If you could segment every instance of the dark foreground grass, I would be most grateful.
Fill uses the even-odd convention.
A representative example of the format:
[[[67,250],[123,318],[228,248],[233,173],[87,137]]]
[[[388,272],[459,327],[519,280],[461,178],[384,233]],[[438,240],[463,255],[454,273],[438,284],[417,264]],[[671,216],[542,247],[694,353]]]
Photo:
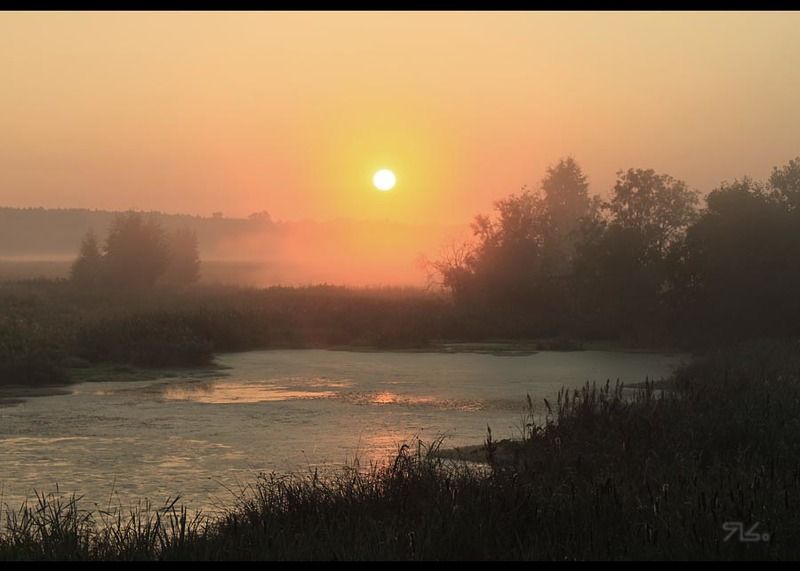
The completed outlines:
[[[800,559],[800,362],[797,343],[779,342],[752,345],[711,355],[677,373],[671,391],[657,390],[650,385],[631,394],[620,385],[589,386],[577,391],[563,391],[555,402],[545,402],[541,422],[530,416],[524,441],[500,444],[487,440],[488,467],[452,462],[438,454],[438,444],[401,449],[393,463],[368,470],[347,469],[328,479],[314,475],[262,476],[226,515],[212,518],[194,517],[174,504],[158,511],[147,507],[127,513],[82,512],[77,502],[40,497],[38,503],[7,514],[0,538],[0,559],[590,559]],[[754,526],[760,541],[726,540],[725,522],[740,522],[745,532]]]

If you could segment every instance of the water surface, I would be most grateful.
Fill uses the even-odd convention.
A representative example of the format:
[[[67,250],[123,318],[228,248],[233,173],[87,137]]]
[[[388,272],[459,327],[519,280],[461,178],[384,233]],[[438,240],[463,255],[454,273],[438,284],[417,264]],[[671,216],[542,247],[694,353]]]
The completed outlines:
[[[522,356],[458,353],[351,352],[316,350],[278,350],[219,355],[217,362],[226,367],[222,376],[197,375],[147,381],[82,383],[68,388],[66,393],[25,399],[0,408],[0,493],[3,503],[15,508],[36,490],[83,494],[85,507],[131,504],[148,497],[155,505],[177,495],[191,507],[207,509],[231,503],[232,494],[255,479],[260,472],[326,469],[359,460],[362,465],[387,460],[403,442],[419,438],[428,442],[443,434],[448,446],[480,443],[489,425],[495,439],[519,436],[526,394],[530,394],[536,406],[563,386],[577,387],[588,381],[620,380],[634,382],[664,378],[687,357],[679,355],[591,351],[545,352]]]

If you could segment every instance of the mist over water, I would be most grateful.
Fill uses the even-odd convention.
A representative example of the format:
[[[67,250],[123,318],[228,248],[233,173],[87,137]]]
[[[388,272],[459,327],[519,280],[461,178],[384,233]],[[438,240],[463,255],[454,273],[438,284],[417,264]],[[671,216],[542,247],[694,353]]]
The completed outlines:
[[[501,356],[473,353],[409,353],[308,350],[277,350],[220,355],[216,361],[227,368],[221,372],[144,381],[82,383],[68,388],[68,394],[38,397],[0,406],[0,456],[2,501],[13,509],[35,491],[83,494],[85,507],[132,504],[148,497],[155,506],[177,495],[192,509],[214,510],[215,506],[230,506],[233,492],[254,481],[259,473],[335,469],[358,458],[362,466],[390,459],[400,444],[418,437],[427,442],[445,434],[445,447],[481,443],[490,425],[495,439],[519,437],[526,394],[530,394],[538,411],[544,398],[553,398],[561,386],[580,387],[586,381],[634,382],[664,378],[687,356],[650,353],[597,352],[543,352],[522,356]]]

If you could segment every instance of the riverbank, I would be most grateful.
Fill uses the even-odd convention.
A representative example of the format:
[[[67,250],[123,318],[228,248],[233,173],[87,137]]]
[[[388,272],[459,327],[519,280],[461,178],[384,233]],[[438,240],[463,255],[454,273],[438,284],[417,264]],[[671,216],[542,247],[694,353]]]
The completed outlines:
[[[126,382],[133,382],[191,378],[199,380],[221,378],[225,376],[227,367],[214,363],[205,367],[146,368],[103,363],[99,364],[84,363],[79,366],[67,367],[67,374],[60,383],[33,387],[21,385],[0,385],[0,407],[17,405],[31,398],[70,394],[72,386],[81,383]]]
[[[317,349],[333,351],[361,353],[399,353],[422,354],[428,353],[459,354],[467,353],[505,357],[517,357],[534,355],[542,351],[570,352],[575,351],[596,351],[620,353],[667,354],[679,354],[675,348],[658,349],[632,348],[623,344],[600,341],[581,341],[557,339],[537,339],[533,340],[491,340],[483,342],[466,342],[451,340],[434,340],[422,347],[382,347],[371,345],[345,344],[276,344],[272,347],[253,347],[241,351],[296,349]],[[80,357],[68,355],[62,358],[58,366],[59,374],[34,386],[27,385],[23,382],[0,384],[0,404],[7,403],[19,396],[30,396],[56,394],[65,387],[82,382],[125,381],[143,381],[174,378],[187,375],[197,377],[223,375],[225,367],[217,364],[213,354],[204,359],[205,364],[199,365],[148,366],[136,365],[124,362],[93,362]]]
[[[226,367],[215,363],[202,367],[146,368],[122,365],[108,364],[99,364],[83,367],[70,369],[70,383],[92,382],[147,381],[180,378],[218,378],[225,375]]]

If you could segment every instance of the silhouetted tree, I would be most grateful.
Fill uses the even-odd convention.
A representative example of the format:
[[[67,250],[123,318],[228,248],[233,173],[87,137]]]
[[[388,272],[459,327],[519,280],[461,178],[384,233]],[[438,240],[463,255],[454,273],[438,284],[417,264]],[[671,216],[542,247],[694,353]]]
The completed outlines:
[[[610,201],[603,203],[599,212],[584,226],[575,263],[575,290],[579,300],[579,311],[584,315],[593,335],[615,336],[621,333],[638,341],[655,341],[665,333],[660,328],[665,316],[664,295],[668,283],[670,250],[679,242],[697,214],[697,192],[689,189],[686,184],[667,175],[659,175],[652,170],[630,169],[625,172],[620,171]]]
[[[769,185],[773,198],[785,205],[788,210],[795,211],[800,210],[800,157],[797,157],[782,167],[774,167],[771,175],[769,179]]]
[[[542,335],[554,333],[554,327],[568,309],[569,294],[567,280],[570,271],[577,231],[582,219],[592,210],[586,179],[577,163],[571,158],[565,158],[549,168],[538,192],[525,187],[518,193],[496,202],[493,216],[477,215],[472,224],[474,243],[454,249],[434,264],[443,284],[451,290],[462,309],[481,321],[486,329],[494,328],[494,333],[506,335]]]
[[[472,225],[474,242],[451,248],[434,266],[444,285],[450,289],[465,330],[481,336],[546,335],[568,331],[587,337],[621,337],[643,344],[685,340],[696,346],[704,342],[733,341],[756,337],[799,337],[800,333],[800,201],[800,157],[774,169],[766,184],[747,178],[723,184],[706,197],[704,210],[698,211],[698,193],[683,182],[649,169],[619,171],[610,199],[589,198],[585,178],[573,159],[564,159],[549,169],[539,193],[526,189],[496,203],[492,215],[477,215]]]
[[[576,242],[578,238],[578,230],[582,220],[589,214],[591,203],[588,193],[588,183],[580,167],[572,157],[567,157],[547,169],[547,173],[541,184],[544,195],[544,205],[546,213],[546,223],[545,248],[549,273],[562,275],[571,271]]]
[[[459,241],[452,239],[440,249],[439,258],[430,261],[426,256],[422,258],[421,263],[429,273],[428,278],[429,283],[449,289],[454,294],[460,295],[467,289],[472,277],[472,270],[474,247],[469,241]]]
[[[114,216],[105,245],[105,274],[108,285],[115,288],[136,290],[152,288],[165,270],[169,261],[169,252],[163,229],[155,217],[145,217],[135,211]]]
[[[101,284],[103,268],[103,257],[94,231],[90,229],[86,234],[81,244],[78,258],[74,262],[71,268],[70,278],[77,285],[84,288],[88,288],[92,289],[97,287]]]
[[[671,245],[681,238],[688,227],[697,217],[698,191],[690,190],[685,183],[664,174],[658,175],[654,170],[630,169],[626,172],[619,171],[611,201],[604,205],[612,223],[623,229],[632,230],[639,234],[645,243],[649,253],[655,256],[664,256]]]
[[[185,286],[197,282],[200,276],[200,264],[198,242],[195,232],[186,228],[177,230],[168,237],[168,263],[163,274],[163,282],[170,285],[179,286]]]
[[[707,207],[702,216],[688,231],[685,241],[677,251],[673,275],[675,297],[673,305],[680,320],[677,329],[684,336],[691,336],[695,342],[743,339],[749,337],[787,336],[800,334],[800,229],[793,200],[798,162],[794,161],[775,171],[766,185],[748,178],[724,184],[707,195]]]

